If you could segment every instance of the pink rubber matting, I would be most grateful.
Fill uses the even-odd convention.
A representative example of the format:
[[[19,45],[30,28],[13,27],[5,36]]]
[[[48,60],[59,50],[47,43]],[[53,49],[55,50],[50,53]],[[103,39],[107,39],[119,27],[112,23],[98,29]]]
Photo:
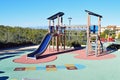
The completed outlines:
[[[74,57],[78,59],[91,60],[98,60],[111,59],[116,57],[116,55],[114,54],[105,54],[108,52],[104,52],[101,54],[104,54],[97,57],[93,54],[95,53],[91,53],[91,55],[87,56],[86,55],[85,51],[86,53],[85,49],[81,49],[83,50],[78,50],[74,51],[74,54],[78,54]]]
[[[36,59],[27,58],[27,55],[24,55],[19,58],[12,60],[17,63],[28,64],[35,64],[49,62],[53,61],[57,59],[57,55],[58,55],[60,54],[56,54],[57,52],[55,49],[55,51],[48,49],[43,53],[44,54],[40,56],[46,56],[47,54],[47,57],[44,57],[36,60]],[[69,53],[70,52],[71,53],[72,51],[72,54],[78,54],[75,56],[74,57],[78,59],[91,60],[98,60],[111,59],[116,57],[116,55],[112,54],[106,54],[106,52],[102,53],[105,55],[102,55],[98,57],[97,57],[94,55],[92,55],[86,56],[85,49],[80,49],[82,50],[71,50],[73,51],[70,50],[66,51],[68,50],[63,51],[59,51],[59,52],[63,52],[65,55],[65,53]],[[54,54],[55,52],[55,54],[56,55],[52,55],[50,54]],[[94,54],[93,52],[92,54]]]
[[[48,62],[52,61],[58,58],[57,57],[56,55],[49,56],[45,58],[37,59],[38,60],[35,59],[27,58],[27,55],[24,55],[19,58],[14,59],[13,61],[17,63],[28,64],[35,64]],[[46,55],[51,54],[51,50],[49,49],[47,49],[43,54],[42,56]],[[56,52],[55,50],[54,52]]]

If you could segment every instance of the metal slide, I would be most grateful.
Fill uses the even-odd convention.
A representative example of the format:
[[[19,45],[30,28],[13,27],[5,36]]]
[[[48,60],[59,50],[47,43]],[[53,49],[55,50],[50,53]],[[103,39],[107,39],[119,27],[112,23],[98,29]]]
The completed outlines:
[[[37,57],[44,53],[44,52],[47,48],[49,44],[49,42],[50,42],[52,38],[52,34],[51,33],[47,33],[49,34],[45,34],[47,35],[45,36],[37,50],[36,50],[33,52],[27,55],[27,57],[34,58],[38,59],[37,58]]]

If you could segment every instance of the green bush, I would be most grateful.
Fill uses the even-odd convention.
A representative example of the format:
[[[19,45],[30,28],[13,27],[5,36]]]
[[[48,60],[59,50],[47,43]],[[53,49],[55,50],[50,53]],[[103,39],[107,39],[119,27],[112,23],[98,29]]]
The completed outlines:
[[[120,32],[118,35],[118,39],[120,39]]]
[[[71,44],[72,47],[81,47],[81,44],[77,41],[73,41]]]
[[[112,38],[115,39],[116,35],[114,34],[112,34]]]
[[[100,36],[101,38],[105,38],[106,35],[103,31]]]
[[[4,44],[9,44],[9,43],[14,45],[15,44],[20,44],[18,45],[26,44],[27,45],[29,43],[36,44],[40,44],[40,43],[42,39],[45,35],[47,32],[47,30],[43,29],[36,29],[26,28],[16,27],[8,26],[0,25],[0,42]]]

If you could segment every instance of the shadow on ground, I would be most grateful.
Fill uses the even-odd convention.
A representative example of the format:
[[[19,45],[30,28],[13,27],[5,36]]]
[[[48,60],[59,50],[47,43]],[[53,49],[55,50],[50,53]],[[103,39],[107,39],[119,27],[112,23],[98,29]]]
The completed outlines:
[[[37,48],[34,48],[30,49],[18,50],[16,51],[33,51]]]
[[[44,55],[38,56],[37,59],[40,59],[52,56],[60,54],[64,54],[67,53],[78,50],[84,49],[86,47],[79,47],[81,48],[77,48],[69,50],[58,52],[53,53]]]
[[[0,71],[0,74],[5,73],[4,71]]]
[[[0,60],[8,59],[9,58],[21,55],[21,54],[25,54],[24,53],[23,51],[33,51],[35,49],[24,49],[26,50],[15,50],[14,52],[10,52],[6,51],[8,52],[4,51],[3,53],[0,53]]]
[[[13,55],[11,56],[6,56],[0,57],[0,60],[8,59],[9,58],[14,57],[19,55]]]
[[[9,77],[7,76],[2,76],[1,78],[0,76],[0,80],[8,80]]]
[[[112,44],[108,46],[107,49],[116,50],[120,49],[120,44]]]
[[[23,54],[23,52],[15,52],[13,53],[1,53],[0,56],[9,55],[21,54]]]

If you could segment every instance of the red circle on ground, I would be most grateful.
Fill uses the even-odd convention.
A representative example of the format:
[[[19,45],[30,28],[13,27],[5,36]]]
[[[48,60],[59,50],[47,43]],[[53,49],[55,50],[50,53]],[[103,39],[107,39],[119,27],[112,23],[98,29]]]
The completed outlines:
[[[45,58],[37,59],[28,58],[27,55],[24,55],[19,58],[14,59],[13,62],[25,64],[35,64],[48,62],[53,61],[57,59],[57,56],[55,55],[49,56]],[[48,48],[43,54],[45,54],[40,56],[43,56],[51,54]]]
[[[48,62],[52,61],[58,58],[56,57],[58,56],[51,56],[46,58],[40,59],[35,59],[27,58],[27,55],[25,55],[21,56],[21,57],[14,60],[13,61],[17,63],[28,64],[35,64]]]
[[[105,54],[108,52],[103,52],[104,55],[99,56],[97,57],[94,55],[92,55],[86,56],[86,52],[84,48],[83,50],[80,50],[74,51],[74,54],[78,54],[74,57],[78,59],[91,60],[98,60],[111,59],[116,57],[116,55],[114,54]]]

